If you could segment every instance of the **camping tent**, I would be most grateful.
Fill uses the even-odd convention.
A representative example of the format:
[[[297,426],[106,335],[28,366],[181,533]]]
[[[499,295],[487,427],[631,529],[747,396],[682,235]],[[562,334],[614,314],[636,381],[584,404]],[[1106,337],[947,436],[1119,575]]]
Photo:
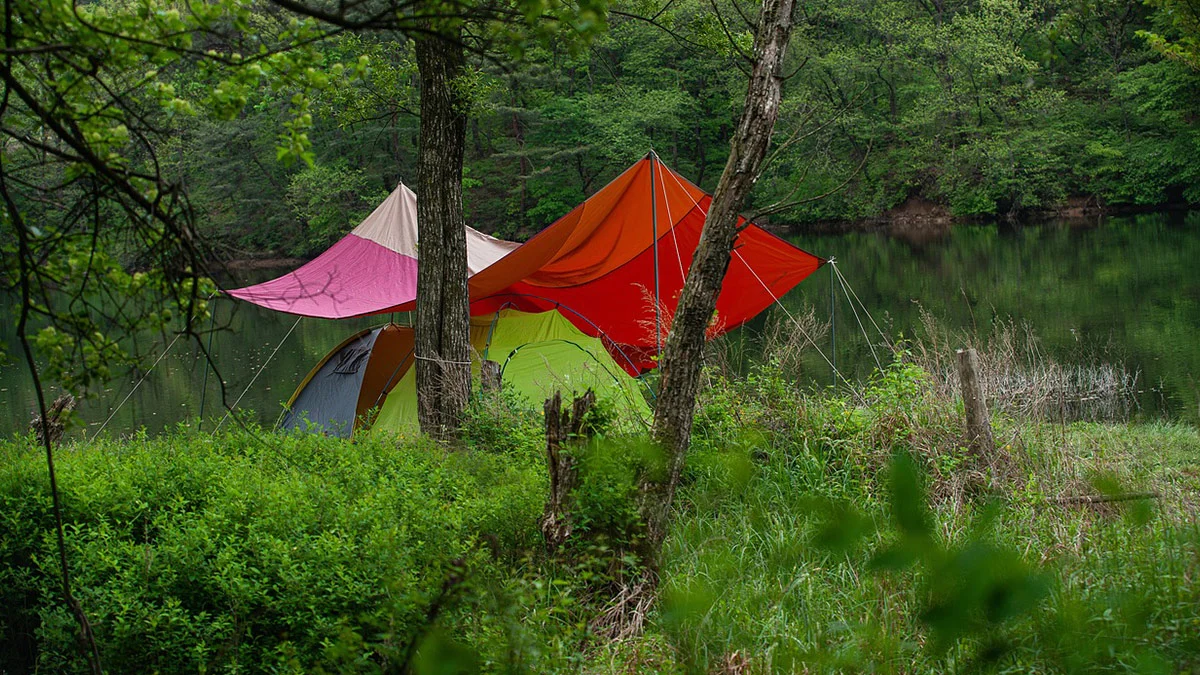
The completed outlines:
[[[471,314],[486,315],[505,305],[531,312],[558,309],[584,333],[602,338],[619,364],[631,373],[645,372],[656,365],[655,355],[675,310],[712,198],[664,165],[652,152],[566,215],[470,279]],[[767,308],[826,262],[743,220],[717,306],[717,315],[709,337],[735,329]],[[410,311],[415,304],[407,298],[389,310]]]
[[[264,283],[225,292],[230,296],[274,310],[304,316],[326,318],[346,318],[386,312],[395,305],[416,297],[417,255],[416,199],[413,192],[402,183],[358,226],[318,257],[290,273]],[[468,274],[474,274],[494,263],[520,245],[488,236],[468,227],[466,231],[468,254]]]
[[[620,368],[598,338],[586,335],[555,310],[530,314],[506,307],[490,315],[471,318],[471,343],[478,355],[472,366],[478,371],[481,358],[500,363],[503,387],[524,396],[535,406],[557,390],[581,393],[589,388],[621,410],[648,421],[650,409],[638,388],[640,383]],[[364,425],[387,431],[417,430],[415,375],[413,364],[413,333],[411,328],[390,324],[362,331],[336,347],[305,378],[289,402],[281,427],[321,430],[326,434],[347,437]]]
[[[653,369],[701,233],[711,197],[665,166],[652,152],[567,214],[522,245],[502,241],[467,228],[470,307],[473,345],[489,345],[478,336],[482,320],[504,348],[514,354],[507,382],[536,399],[560,372],[570,380],[586,360],[588,368],[606,370],[614,363],[631,376]],[[275,310],[311,317],[339,318],[408,311],[415,309],[417,239],[415,195],[402,185],[360,225],[316,259],[289,274],[258,285],[226,292],[231,296]],[[284,426],[298,426],[305,417],[329,433],[348,433],[365,413],[378,408],[381,426],[396,426],[415,419],[415,395],[390,396],[397,387],[411,387],[411,330],[386,327],[354,336],[324,359],[296,394]],[[709,336],[736,328],[761,312],[826,262],[753,225],[742,221]],[[607,349],[607,360],[596,355],[597,344]],[[629,380],[618,380],[623,390],[633,388]],[[516,371],[528,368],[528,377],[514,377]],[[541,347],[517,350],[523,343]],[[542,333],[560,336],[542,340]]]
[[[489,316],[502,307],[514,307],[530,313],[557,309],[584,333],[602,339],[620,365],[633,375],[655,367],[655,354],[673,314],[712,198],[663,164],[652,152],[580,205],[522,245],[501,241],[468,228],[469,287],[472,315]],[[402,185],[362,224],[318,258],[290,274],[259,285],[227,292],[232,296],[273,309],[308,316],[332,318],[410,311],[415,308],[416,240],[415,197]],[[717,314],[710,337],[736,328],[764,310],[826,262],[753,225],[743,222],[717,305]]]

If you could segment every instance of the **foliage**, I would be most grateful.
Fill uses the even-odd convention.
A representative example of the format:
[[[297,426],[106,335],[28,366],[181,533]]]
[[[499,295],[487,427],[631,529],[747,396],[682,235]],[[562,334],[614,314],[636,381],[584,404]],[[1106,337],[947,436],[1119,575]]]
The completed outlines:
[[[312,162],[310,93],[361,70],[363,60],[348,68],[328,60],[311,43],[322,35],[315,22],[288,19],[241,0],[213,2],[181,8],[172,3],[149,0],[131,3],[15,2],[5,6],[0,128],[8,140],[0,157],[0,228],[5,243],[0,249],[0,288],[19,294],[17,338],[48,362],[52,379],[80,394],[134,363],[132,340],[148,332],[194,332],[193,320],[207,315],[207,300],[215,290],[207,278],[208,253],[181,175],[173,173],[166,157],[177,147],[176,134],[198,120],[231,121],[256,97],[273,100],[276,123],[265,136],[275,140],[274,160]]]
[[[532,462],[502,462],[480,454],[468,462],[430,447],[400,447],[384,441],[335,444],[316,436],[279,437],[267,445],[240,431],[217,438],[191,435],[96,445],[85,452],[63,454],[60,466],[72,562],[83,599],[102,646],[103,663],[114,672],[177,672],[186,671],[299,672],[389,669],[404,661],[406,647],[420,636],[431,604],[439,600],[443,581],[457,565],[473,578],[488,575],[490,556],[480,542],[486,537],[504,551],[518,551],[535,543],[529,538],[540,510],[541,477]],[[2,484],[4,609],[7,666],[19,670],[33,643],[40,668],[68,673],[79,666],[72,619],[58,602],[46,479],[38,458],[22,443],[5,443]]]
[[[365,218],[388,194],[373,190],[362,170],[350,169],[344,161],[328,165],[312,165],[291,176],[287,192],[287,200],[298,220],[304,223],[307,231],[301,246],[291,252],[299,255],[315,255],[329,247]]]
[[[570,551],[547,553],[537,528],[547,489],[539,417],[514,400],[472,410],[466,447],[449,451],[418,441],[367,436],[351,442],[314,436],[256,437],[240,431],[209,437],[186,431],[64,450],[59,456],[72,562],[108,668],[115,671],[374,672],[398,666],[417,647],[414,665],[444,658],[486,671],[576,672],[581,669],[662,672],[704,671],[741,658],[755,670],[936,672],[984,669],[1089,672],[1123,663],[1179,671],[1195,666],[1200,537],[1194,522],[1198,433],[1182,425],[1058,424],[1000,417],[996,433],[1012,446],[982,466],[962,453],[957,403],[937,396],[925,372],[901,362],[885,370],[864,391],[840,395],[807,392],[785,371],[764,366],[747,378],[713,378],[705,396],[664,562],[660,601],[640,637],[616,643],[602,639],[594,622],[631,570],[637,477],[661,459],[631,439],[607,438],[575,451],[582,471],[576,499],[580,525]],[[0,617],[4,668],[73,670],[81,666],[68,617],[57,599],[46,479],[28,439],[15,439],[0,448]],[[1057,504],[1059,496],[1155,490],[1161,499],[1090,505]]]
[[[1160,57],[1140,35],[1161,35],[1173,45],[1186,2],[1151,9],[1125,2],[1024,4],[1002,0],[965,0],[934,5],[898,0],[882,3],[853,1],[821,5],[803,18],[788,67],[802,67],[787,82],[779,127],[780,145],[760,183],[754,206],[797,202],[776,217],[789,222],[870,218],[919,196],[962,216],[1008,215],[1091,202],[1138,206],[1197,200],[1196,74],[1178,59]],[[287,187],[307,163],[279,164],[276,154],[353,172],[338,182],[365,204],[403,179],[415,181],[417,135],[415,65],[409,40],[394,34],[348,31],[297,48],[296,41],[321,35],[319,26],[268,6],[217,3],[202,16],[182,12],[171,25],[140,21],[135,11],[108,9],[118,37],[97,36],[80,23],[69,44],[111,41],[113,78],[141,83],[126,108],[152,123],[143,131],[133,119],[109,120],[113,130],[124,124],[130,138],[98,128],[95,143],[140,166],[153,156],[166,171],[157,193],[186,182],[196,230],[228,256],[267,251],[312,251],[319,241],[292,220]],[[591,21],[584,40],[536,23],[498,26],[479,43],[521,51],[519,67],[497,56],[474,58],[470,68],[466,204],[472,226],[508,237],[524,237],[562,215],[651,148],[689,179],[711,189],[722,165],[742,89],[735,44],[749,36],[732,5],[717,3],[724,25],[706,3],[690,0],[658,8],[619,3],[604,33]],[[179,29],[193,44],[138,47],[140,39],[160,43]],[[347,197],[333,189],[310,210],[336,209]],[[29,44],[54,42],[56,33],[29,35]],[[70,15],[54,15],[64,31],[79,23]],[[269,36],[266,54],[244,43]]]
[[[473,398],[465,414],[461,438],[468,448],[491,453],[524,453],[535,452],[534,457],[541,458],[544,444],[544,412],[537,412],[531,402],[508,388],[496,393],[481,395]]]
[[[1165,25],[1181,13],[1123,2],[1026,4],[1002,0],[964,0],[933,5],[901,0],[880,3],[853,1],[823,4],[805,15],[793,46],[775,151],[754,196],[754,208],[784,201],[778,220],[794,223],[879,216],[918,197],[961,217],[1014,216],[1087,204],[1149,206],[1198,199],[1197,74],[1177,59],[1161,57],[1138,31],[1175,36]],[[651,148],[692,181],[711,190],[721,169],[743,89],[737,49],[748,36],[733,5],[717,2],[724,27],[710,3],[689,0],[658,7],[618,2],[604,33],[592,34],[589,48],[561,35],[525,36],[519,67],[497,58],[473,58],[471,73],[465,196],[469,220],[477,229],[511,238],[525,237],[561,216]],[[312,96],[312,126],[306,131],[318,164],[345,162],[369,184],[389,191],[400,178],[415,179],[417,136],[415,66],[408,41],[369,34],[342,34],[319,45],[328,62],[365,63],[355,78],[335,78]],[[246,139],[270,139],[288,100],[253,92],[240,120],[186,138],[179,151],[192,159],[184,170],[197,197],[201,230],[253,250],[302,250],[303,233],[279,221],[289,174],[303,168],[275,168],[272,145]],[[243,150],[234,156],[223,151],[230,141]],[[232,170],[246,177],[235,184],[226,179]],[[243,204],[258,205],[230,217]]]
[[[1194,69],[1200,70],[1200,6],[1190,0],[1151,0],[1150,4],[1157,9],[1155,16],[1158,25],[1152,30],[1139,30],[1138,35],[1146,39],[1154,50],[1170,58],[1184,63]]]

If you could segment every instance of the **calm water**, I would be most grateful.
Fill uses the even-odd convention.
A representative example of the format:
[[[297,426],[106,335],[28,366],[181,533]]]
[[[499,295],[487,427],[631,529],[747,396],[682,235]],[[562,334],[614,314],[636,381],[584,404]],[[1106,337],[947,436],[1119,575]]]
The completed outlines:
[[[1058,224],[1023,227],[997,225],[959,226],[948,232],[901,237],[875,233],[795,237],[796,243],[816,254],[835,257],[844,276],[876,319],[892,336],[916,334],[922,307],[951,328],[972,328],[986,334],[998,319],[1030,324],[1049,355],[1064,364],[1101,359],[1121,362],[1140,373],[1142,415],[1200,419],[1200,339],[1200,213],[1111,218],[1089,226]],[[373,324],[375,320],[331,321],[296,318],[225,300],[218,303],[218,322],[230,325],[215,337],[214,350],[230,402],[237,399],[294,324],[295,329],[245,395],[239,407],[254,410],[260,422],[273,423],[298,382],[323,354],[357,329]],[[144,425],[151,433],[200,415],[203,370],[195,348],[181,340],[110,421],[106,431],[123,434]],[[11,360],[0,365],[0,434],[25,429],[35,404],[23,365]],[[839,288],[835,309],[838,366],[863,377],[874,367],[866,342]],[[782,300],[792,312],[813,306],[822,320],[830,315],[830,275],[824,268]],[[92,434],[133,387],[136,377],[116,381],[103,395],[80,406],[85,428],[75,432]],[[206,415],[209,429],[221,416],[216,378],[210,376]],[[733,336],[751,352],[763,317]],[[263,277],[261,271],[235,281],[243,283]],[[11,326],[2,326],[0,336],[11,340]]]

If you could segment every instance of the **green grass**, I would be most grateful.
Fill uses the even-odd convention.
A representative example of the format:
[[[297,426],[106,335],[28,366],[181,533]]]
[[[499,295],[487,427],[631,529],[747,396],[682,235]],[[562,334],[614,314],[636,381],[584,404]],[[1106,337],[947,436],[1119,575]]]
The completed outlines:
[[[1123,658],[1162,658],[1172,665],[1167,671],[1200,665],[1200,534],[1195,521],[1200,436],[1193,427],[1165,424],[1138,426],[1080,424],[1064,428],[1047,425],[1024,429],[1034,439],[1066,446],[1030,446],[1012,453],[1030,472],[1028,481],[966,503],[947,498],[933,505],[934,530],[940,543],[984,541],[1016,553],[1046,576],[1051,591],[1035,612],[998,632],[1012,644],[997,668],[1021,671],[1059,672],[1119,665]],[[832,550],[814,543],[828,519],[828,509],[811,486],[822,477],[802,475],[818,465],[799,458],[771,454],[737,490],[718,479],[701,477],[684,492],[681,513],[669,545],[666,589],[691,596],[698,605],[683,626],[664,626],[701,666],[710,666],[734,651],[746,654],[763,670],[942,672],[976,658],[982,641],[967,638],[945,653],[928,649],[931,630],[921,619],[927,585],[922,570],[885,571],[872,569],[872,554],[892,537],[889,508],[868,495],[852,501],[871,524],[870,533],[848,550]],[[1096,493],[1110,477],[1120,477],[1124,489],[1160,491],[1158,501],[1089,506],[1048,504],[1050,496]]]
[[[466,447],[448,451],[420,441],[365,437],[354,443],[314,437],[172,434],[60,451],[59,462],[77,590],[95,626],[109,672],[392,672],[421,644],[418,671],[437,663],[504,672],[700,672],[743,667],[746,672],[1180,672],[1200,668],[1200,433],[1192,426],[1164,422],[1132,425],[996,419],[997,454],[981,460],[963,449],[958,403],[939,399],[920,370],[896,365],[862,392],[843,396],[805,393],[764,368],[743,381],[714,381],[701,402],[694,445],[667,547],[659,594],[642,635],[616,644],[595,637],[587,625],[620,584],[619,561],[637,525],[629,520],[633,481],[643,461],[629,444],[607,438],[581,457],[587,474],[577,496],[582,524],[576,547],[554,556],[544,552],[537,526],[547,489],[537,415],[498,404],[473,410]],[[43,459],[24,439],[0,445],[0,671],[80,671],[70,618],[58,599]],[[1085,505],[1058,503],[1063,496],[1154,491],[1159,498]]]

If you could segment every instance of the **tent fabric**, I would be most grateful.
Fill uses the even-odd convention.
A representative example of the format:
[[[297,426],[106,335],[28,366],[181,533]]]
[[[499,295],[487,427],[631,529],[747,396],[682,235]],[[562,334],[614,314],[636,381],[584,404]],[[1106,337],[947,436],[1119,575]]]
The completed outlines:
[[[303,429],[340,437],[349,437],[360,420],[370,422],[370,417],[413,363],[413,332],[392,323],[378,328],[363,330],[344,341],[327,354],[301,383],[287,404],[280,426],[286,429]]]
[[[366,368],[349,369],[345,366],[356,360],[355,355],[369,353],[382,329],[374,329],[357,333],[330,352],[306,378],[288,405],[280,426],[285,429],[319,430],[329,435],[340,437],[349,437],[355,420],[356,404]]]
[[[630,374],[644,373],[656,366],[655,351],[673,316],[712,198],[673,171],[651,153],[577,207],[520,246],[468,230],[471,315],[487,317],[505,306],[532,313],[558,309],[582,334],[601,339],[619,364]],[[290,275],[228,294],[280,311],[332,318],[414,310],[416,283],[415,197],[402,185],[376,212],[331,249]],[[717,315],[709,337],[737,328],[767,308],[826,262],[751,224],[740,220],[741,228],[717,305]]]
[[[587,308],[578,315],[564,311],[584,333],[606,338],[618,363],[631,372],[643,372],[654,367],[655,340],[654,267],[654,249],[648,249],[596,282],[547,289],[522,280],[472,305],[473,312],[485,312],[502,303],[528,311],[543,311],[556,307]],[[719,296],[710,337],[722,334],[748,321],[817,269],[822,261],[786,244],[780,245],[776,237],[759,228],[748,228],[739,237]],[[663,340],[683,288],[685,275],[698,244],[709,199],[705,197],[673,230],[667,243],[658,246],[659,301],[664,317]]]
[[[290,401],[281,426],[348,438],[359,426],[394,432],[414,431],[418,429],[412,328],[389,324],[381,328],[359,332],[333,349],[304,379]],[[472,317],[470,339],[476,353],[472,367],[478,377],[480,359],[490,359],[501,364],[503,386],[537,404],[559,389],[565,394],[580,393],[589,388],[621,410],[648,421],[650,410],[639,389],[640,383],[619,367],[600,339],[582,333],[558,311],[527,313],[504,307],[490,315]]]
[[[230,296],[277,311],[319,318],[346,318],[380,313],[397,304],[415,299],[418,250],[416,196],[402,183],[358,226],[318,257],[292,272],[267,282],[226,292]],[[520,246],[481,233],[467,227],[468,274],[476,274]]]
[[[583,333],[557,311],[529,313],[509,308],[503,308],[489,315],[471,317],[470,339],[477,356],[473,360],[473,369],[478,376],[480,358],[495,361],[501,365],[503,386],[537,405],[558,390],[566,396],[572,393],[581,394],[589,388],[621,410],[647,422],[650,418],[650,409],[639,388],[643,385],[617,365],[601,340]],[[404,431],[418,429],[414,368],[410,369],[387,397],[374,424],[375,430]]]
[[[666,333],[702,230],[711,197],[664,165],[654,154],[640,160],[593,196],[520,247],[470,279],[471,314],[486,315],[505,305],[533,313],[557,308],[585,334],[603,339],[620,365],[633,375],[655,367],[656,329]],[[739,218],[741,230],[734,244],[734,253],[717,304],[717,316],[710,338],[733,329],[753,318],[818,269],[826,261],[800,249],[758,227]],[[655,325],[655,262],[658,269],[657,299],[663,325]],[[395,306],[392,311],[411,311],[413,303]]]

